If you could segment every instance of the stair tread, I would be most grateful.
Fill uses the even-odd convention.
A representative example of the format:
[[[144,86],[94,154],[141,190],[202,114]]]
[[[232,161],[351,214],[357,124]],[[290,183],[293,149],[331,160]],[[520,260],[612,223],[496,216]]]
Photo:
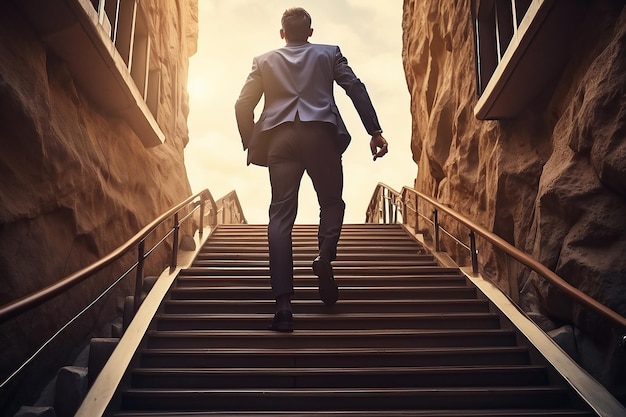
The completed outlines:
[[[466,290],[475,291],[475,288],[463,285],[449,286],[440,286],[428,285],[422,286],[410,285],[402,285],[386,286],[381,284],[380,286],[375,288],[375,291],[410,291],[437,290],[450,291],[459,289]],[[221,285],[219,286],[196,286],[198,287],[189,286],[178,288],[175,287],[174,290],[178,290],[189,291],[205,289],[216,290],[244,290],[267,289],[272,288],[268,285],[259,286],[245,285]],[[339,285],[340,289],[345,290],[364,290],[368,291],[372,290],[372,286],[352,285]],[[294,285],[294,292],[313,289],[317,290],[318,287]]]
[[[445,286],[435,286],[431,285],[417,286],[368,286],[342,285],[339,279],[335,279],[342,295],[354,291],[369,292],[374,290],[376,294],[385,293],[391,293],[400,291],[406,293],[412,292],[417,293],[422,293],[435,291],[444,292],[456,292],[461,291],[470,293],[474,293],[475,289],[471,287],[455,285]],[[197,286],[187,285],[189,286],[175,287],[172,290],[173,293],[196,293],[205,291],[218,292],[216,291],[227,292],[260,291],[270,291],[271,287],[264,285],[259,286],[243,285],[226,285],[204,286]],[[295,285],[294,290],[296,296],[306,292],[318,292],[318,285],[305,286]]]
[[[585,411],[570,409],[519,409],[515,410],[505,409],[446,410],[436,409],[429,410],[370,410],[366,411],[360,410],[322,411],[244,411],[204,411],[196,412],[192,411],[184,412],[156,412],[152,411],[146,412],[127,412],[115,413],[115,417],[140,417],[144,416],[165,417],[179,417],[202,416],[225,417],[229,416],[248,417],[262,416],[267,417],[308,417],[325,416],[336,417],[340,416],[359,417],[446,417],[470,417],[474,416],[487,417],[495,416],[500,417],[530,417],[534,416],[549,417],[559,417],[592,416],[596,415]]]
[[[453,298],[441,296],[436,298],[422,298],[387,300],[383,298],[377,299],[342,299],[336,304],[330,307],[323,305],[320,300],[313,297],[306,299],[299,299],[291,300],[295,314],[314,312],[360,312],[366,311],[377,312],[406,312],[411,311],[444,312],[448,311],[479,312],[488,311],[488,301],[472,298]],[[163,305],[167,311],[202,312],[219,313],[227,311],[234,312],[274,313],[274,303],[269,297],[263,299],[239,299],[233,298],[220,300],[192,299],[194,298],[164,300]]]
[[[433,265],[418,265],[414,266],[410,265],[406,266],[398,265],[383,265],[376,266],[337,266],[333,266],[333,270],[336,276],[341,274],[360,272],[358,273],[378,274],[382,273],[401,274],[443,273],[447,274],[452,273],[458,273],[458,268],[449,268]],[[185,273],[191,273],[202,272],[206,274],[213,274],[217,272],[243,273],[253,271],[269,272],[268,268],[239,267],[213,266],[200,266],[198,267],[192,266],[185,269]],[[308,266],[293,266],[294,274],[308,274],[313,275],[312,267]]]
[[[271,388],[245,389],[189,389],[133,388],[124,392],[122,402],[130,405],[134,404],[141,408],[158,409],[169,405],[175,400],[182,404],[184,409],[205,409],[208,405],[214,409],[241,410],[310,410],[329,409],[336,410],[360,408],[392,409],[405,408],[449,408],[452,403],[458,409],[494,407],[501,408],[505,404],[511,404],[516,408],[564,406],[567,401],[567,389],[563,387],[536,387],[516,386],[514,387],[482,387],[374,388]]]
[[[309,330],[300,332],[296,331],[292,333],[286,334],[278,332],[272,332],[236,330],[196,330],[174,331],[164,331],[148,330],[147,335],[158,335],[162,337],[178,337],[185,336],[196,337],[211,336],[257,338],[265,337],[268,338],[284,338],[288,337],[292,338],[343,337],[383,337],[411,335],[442,335],[452,337],[473,334],[478,334],[487,335],[496,334],[513,335],[515,331],[504,329],[447,329],[441,330],[429,329],[425,330],[413,329],[385,329],[355,330],[331,330],[322,329],[318,330]]]
[[[124,394],[156,393],[160,396],[174,395],[182,393],[203,394],[220,394],[227,395],[250,394],[257,395],[261,393],[264,397],[275,395],[311,395],[322,394],[326,396],[341,396],[346,394],[360,396],[383,395],[417,395],[446,396],[452,393],[460,393],[470,395],[485,393],[492,395],[500,393],[509,393],[520,395],[531,392],[558,393],[566,392],[567,388],[563,386],[516,386],[514,387],[441,387],[417,388],[413,387],[373,388],[285,388],[245,388],[241,389],[233,388],[224,389],[182,388],[128,388]]]
[[[357,347],[351,348],[312,348],[306,347],[294,349],[283,349],[279,350],[273,349],[255,348],[257,347],[233,349],[229,348],[183,348],[169,349],[149,348],[143,349],[141,352],[157,354],[166,354],[179,353],[187,355],[197,354],[202,355],[214,354],[245,355],[278,355],[282,356],[293,355],[308,355],[312,354],[325,355],[335,355],[346,354],[353,355],[377,353],[382,355],[399,354],[425,354],[429,355],[451,353],[459,353],[470,354],[480,352],[527,352],[528,348],[521,346],[465,347],[444,347],[434,350],[429,348],[413,347],[402,347],[381,349]]]
[[[430,299],[419,299],[409,298],[403,299],[385,300],[370,298],[361,298],[359,299],[341,299],[336,305],[327,307],[329,311],[341,304],[385,304],[389,305],[398,304],[452,304],[456,303],[469,304],[487,304],[486,300],[474,299],[456,299],[452,298]],[[210,304],[231,304],[237,301],[249,303],[252,302],[259,304],[268,304],[273,306],[275,304],[274,300],[264,299],[253,300],[245,299],[223,299],[219,300],[211,299],[190,299],[186,300],[178,299],[171,299],[163,302],[168,303]],[[295,305],[320,304],[320,300],[302,299],[294,299],[291,304]]]
[[[352,318],[356,319],[363,318],[398,319],[406,318],[411,319],[454,318],[484,318],[482,317],[495,318],[500,316],[498,314],[485,312],[486,313],[446,313],[442,314],[422,313],[380,313],[376,314],[370,313],[311,313],[297,314],[297,320],[312,319],[326,319],[330,320]],[[231,314],[220,314],[184,313],[174,314],[162,313],[155,316],[160,319],[177,320],[202,319],[243,318],[257,318],[265,320],[272,317],[272,314],[264,314],[260,313],[254,314],[235,313]]]
[[[525,372],[544,371],[545,367],[534,365],[498,365],[496,366],[447,366],[425,367],[401,366],[361,367],[357,368],[347,367],[333,367],[321,368],[301,367],[265,368],[261,367],[221,368],[152,368],[146,367],[134,370],[133,373],[193,374],[267,374],[278,375],[285,374],[289,375],[316,374],[385,374],[389,373],[400,374],[435,374],[481,373],[498,372]]]

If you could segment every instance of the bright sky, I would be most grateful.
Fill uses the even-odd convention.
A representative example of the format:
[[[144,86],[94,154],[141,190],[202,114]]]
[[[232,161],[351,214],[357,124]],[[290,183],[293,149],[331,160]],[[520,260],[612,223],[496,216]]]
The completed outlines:
[[[190,112],[188,121],[190,141],[185,150],[185,162],[193,192],[208,188],[216,200],[234,189],[237,193],[248,222],[254,224],[267,224],[270,189],[267,167],[246,166],[246,155],[243,151],[234,116],[234,104],[251,67],[253,57],[285,45],[279,36],[280,18],[285,8],[301,6],[311,14],[314,32],[309,42],[339,45],[350,66],[367,87],[389,146],[389,154],[373,163],[369,148],[369,138],[351,102],[342,89],[336,85],[335,99],[352,137],[351,145],[343,155],[344,177],[345,223],[364,223],[367,206],[377,183],[383,182],[399,191],[403,185],[412,185],[417,173],[417,165],[413,162],[410,147],[411,128],[410,99],[402,65],[402,0],[301,0],[297,1],[271,0],[199,0],[199,30],[198,51],[190,60],[189,78]],[[297,224],[317,224],[319,217],[318,205],[310,179],[305,173],[300,190]],[[262,109],[259,105],[256,112],[256,118]]]

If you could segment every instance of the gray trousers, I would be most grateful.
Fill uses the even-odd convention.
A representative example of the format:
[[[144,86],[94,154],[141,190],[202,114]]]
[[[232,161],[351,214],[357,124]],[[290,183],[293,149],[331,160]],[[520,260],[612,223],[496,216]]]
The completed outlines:
[[[315,189],[320,209],[320,219],[318,231],[318,241],[319,255],[330,261],[335,260],[345,209],[345,204],[342,198],[343,180],[341,153],[337,148],[336,139],[336,128],[333,124],[318,122],[304,122],[297,120],[283,124],[269,131],[268,164],[272,194],[269,212],[268,237],[272,293],[275,298],[282,295],[293,294],[293,266],[292,231],[298,209],[298,193],[303,173],[307,172]]]

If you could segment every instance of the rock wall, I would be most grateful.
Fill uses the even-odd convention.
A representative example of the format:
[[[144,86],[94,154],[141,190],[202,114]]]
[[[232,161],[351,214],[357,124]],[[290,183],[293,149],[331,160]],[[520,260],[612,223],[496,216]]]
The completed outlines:
[[[158,32],[151,34],[152,46],[151,64],[161,68],[161,98],[156,119],[166,138],[163,145],[146,148],[124,120],[103,114],[76,85],[64,62],[49,52],[12,2],[0,2],[0,182],[0,305],[44,287],[89,264],[116,248],[167,209],[192,194],[184,165],[183,150],[188,140],[187,124],[188,98],[186,90],[188,59],[196,50],[197,32],[197,0],[142,0],[141,5]],[[112,268],[73,290],[69,297],[59,297],[36,311],[0,325],[0,376],[4,378],[47,337],[81,309],[126,268],[121,265]],[[81,344],[84,336],[117,315],[117,293],[107,298],[86,318],[68,330],[65,341],[53,345],[44,353],[51,357],[59,357]],[[160,273],[165,263],[166,250],[148,260],[146,275]],[[129,294],[134,285],[132,276],[124,283],[121,293]],[[39,364],[37,369],[43,372],[46,366]]]
[[[604,0],[589,2],[589,8],[573,42],[574,48],[562,72],[527,109],[512,120],[482,121],[474,118],[473,109],[477,102],[471,5],[471,1],[405,0],[403,20],[403,56],[413,115],[412,151],[419,168],[415,188],[438,199],[533,256],[575,286],[626,317],[626,10],[623,1]],[[618,396],[624,397],[626,381],[624,352],[616,347],[617,334],[592,314],[572,304],[548,284],[526,271],[520,271],[518,279],[522,305],[528,312],[549,318],[541,320],[547,332],[567,323],[577,327],[579,352],[569,352]],[[502,281],[505,260],[480,241],[479,250],[485,274],[506,290],[508,284]],[[467,231],[459,230],[459,236],[467,235]]]

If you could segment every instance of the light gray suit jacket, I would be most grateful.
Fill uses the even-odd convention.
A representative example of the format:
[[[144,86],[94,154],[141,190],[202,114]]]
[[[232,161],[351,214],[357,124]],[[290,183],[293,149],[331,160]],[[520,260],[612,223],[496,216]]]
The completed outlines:
[[[334,124],[337,128],[337,145],[340,152],[344,152],[350,141],[350,136],[337,108],[333,94],[334,81],[343,88],[351,99],[368,133],[380,130],[380,126],[369,96],[363,83],[356,77],[338,46],[305,43],[289,43],[283,47],[254,58],[251,72],[247,78],[235,106],[236,118],[244,149],[248,149],[248,164],[267,166],[267,141],[272,139],[266,133],[273,128],[285,122],[294,121],[297,115],[301,121],[316,121]],[[254,122],[254,109],[264,94],[264,108],[257,122]]]

